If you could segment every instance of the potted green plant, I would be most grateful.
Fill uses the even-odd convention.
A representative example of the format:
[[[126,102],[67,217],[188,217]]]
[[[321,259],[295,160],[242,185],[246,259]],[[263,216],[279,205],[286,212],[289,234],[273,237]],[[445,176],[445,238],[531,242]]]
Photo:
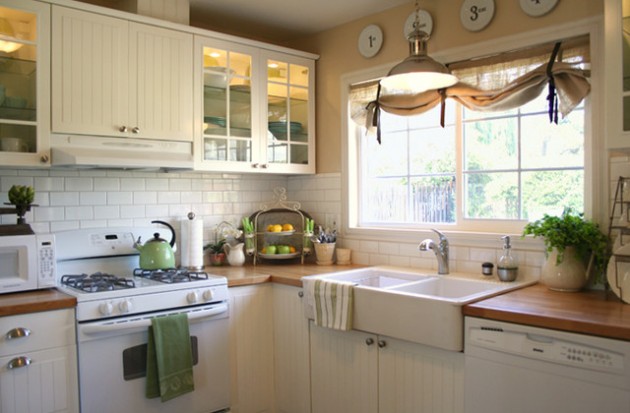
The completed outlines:
[[[223,238],[207,244],[204,247],[204,251],[206,251],[208,255],[210,264],[214,266],[220,266],[224,264],[226,257],[224,250],[224,246],[227,241]]]
[[[561,216],[553,216],[546,214],[541,219],[527,224],[523,231],[523,237],[530,235],[543,238],[546,249],[547,260],[542,270],[541,281],[551,289],[565,291],[578,291],[585,285],[588,280],[587,266],[593,269],[596,282],[602,282],[610,254],[609,238],[602,232],[597,224],[584,218],[584,214],[575,212],[570,208],[565,208]]]

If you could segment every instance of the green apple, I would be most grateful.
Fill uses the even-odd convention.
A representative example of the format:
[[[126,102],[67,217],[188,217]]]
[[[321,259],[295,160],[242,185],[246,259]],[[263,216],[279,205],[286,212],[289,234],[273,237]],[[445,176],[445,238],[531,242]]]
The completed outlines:
[[[287,245],[279,245],[277,248],[277,253],[280,254],[289,254],[290,252],[290,247]]]
[[[266,253],[269,254],[276,254],[277,252],[277,246],[275,245],[270,245],[266,247]]]

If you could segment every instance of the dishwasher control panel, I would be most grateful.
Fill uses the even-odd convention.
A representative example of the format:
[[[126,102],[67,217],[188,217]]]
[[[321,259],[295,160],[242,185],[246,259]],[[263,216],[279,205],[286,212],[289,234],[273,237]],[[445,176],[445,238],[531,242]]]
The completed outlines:
[[[470,327],[466,338],[469,344],[485,348],[530,358],[597,370],[622,372],[624,368],[624,358],[622,354],[608,350],[580,343],[576,343],[545,335],[535,334],[519,331],[510,331],[503,328],[478,326],[480,327]]]

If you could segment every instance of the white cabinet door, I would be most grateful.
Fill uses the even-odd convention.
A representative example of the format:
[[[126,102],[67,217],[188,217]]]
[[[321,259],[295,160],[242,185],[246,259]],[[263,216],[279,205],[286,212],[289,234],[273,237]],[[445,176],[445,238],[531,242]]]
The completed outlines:
[[[192,141],[193,135],[193,68],[192,35],[186,33],[135,23],[130,23],[129,87],[131,92],[129,98],[130,122],[131,133],[136,136],[157,139]]]
[[[129,53],[128,21],[57,6],[53,6],[52,19],[52,132],[92,135],[123,136],[118,129],[130,123],[128,103]]]
[[[329,413],[333,412],[354,413],[378,413],[378,356],[377,337],[371,334],[355,331],[340,331],[323,328],[311,324],[310,334],[311,350],[311,369],[312,413]]]
[[[229,289],[230,295],[230,329],[231,395],[232,401],[231,408],[234,413],[270,413],[274,411],[273,352],[272,286],[268,284],[258,286],[233,287]]]
[[[52,24],[52,103],[52,132],[59,133],[192,141],[192,34],[131,22],[125,20],[58,6],[54,6]]]
[[[46,167],[50,165],[49,139],[50,135],[50,5],[40,2],[28,0],[2,0],[0,4],[0,15],[4,22],[2,32],[2,43],[0,55],[0,166],[27,166]]]
[[[304,316],[302,299],[299,293],[303,289],[279,284],[274,284],[273,289],[274,350],[274,366],[276,409],[276,413],[309,413],[311,409],[310,385],[309,340],[309,320]]]
[[[464,408],[463,398],[464,388],[464,353],[447,351],[423,345],[381,336],[379,336],[379,413],[419,413],[423,412],[440,413],[462,413]]]
[[[76,348],[74,345],[20,354],[0,358],[0,410],[4,413],[39,413],[64,412],[71,413],[78,412],[78,388],[77,377]],[[8,365],[18,357],[25,357],[32,361],[30,365],[9,370]]]

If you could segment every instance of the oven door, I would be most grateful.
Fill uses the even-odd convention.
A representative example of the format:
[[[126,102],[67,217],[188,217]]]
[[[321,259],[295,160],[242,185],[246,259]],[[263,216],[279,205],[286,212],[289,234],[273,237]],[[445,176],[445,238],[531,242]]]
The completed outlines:
[[[105,320],[79,323],[77,328],[79,360],[81,411],[93,413],[146,412],[169,412],[204,413],[220,411],[229,407],[230,396],[229,392],[228,303],[220,303],[112,320]],[[188,312],[194,366],[193,371],[195,390],[191,392],[162,403],[159,398],[149,399],[145,398],[145,382],[147,331],[151,318],[159,314],[173,314],[180,312]]]

